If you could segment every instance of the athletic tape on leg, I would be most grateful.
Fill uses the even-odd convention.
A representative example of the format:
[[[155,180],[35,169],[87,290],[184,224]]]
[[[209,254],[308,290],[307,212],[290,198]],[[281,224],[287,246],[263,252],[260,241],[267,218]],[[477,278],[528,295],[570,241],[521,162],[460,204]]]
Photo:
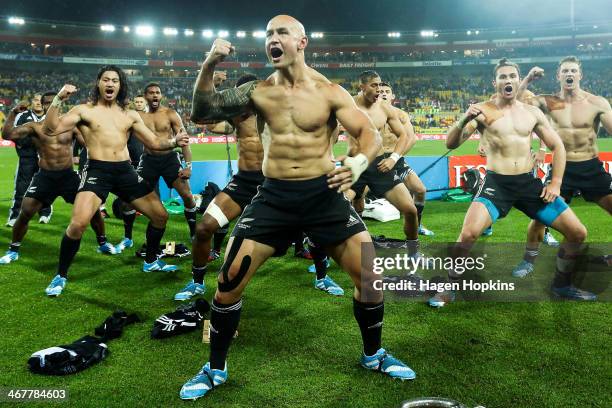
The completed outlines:
[[[237,254],[244,239],[241,237],[234,237],[234,241],[232,242],[232,246],[224,263],[221,268],[221,273],[223,282],[218,282],[218,290],[221,292],[229,292],[238,287],[249,269],[251,262],[251,258],[248,254],[244,256],[240,265],[239,270],[234,279],[230,280],[229,275],[229,270]]]
[[[221,209],[217,206],[215,202],[214,201],[210,203],[205,212],[205,214],[208,214],[215,219],[218,223],[220,228],[224,227],[225,225],[229,224],[229,221]]]

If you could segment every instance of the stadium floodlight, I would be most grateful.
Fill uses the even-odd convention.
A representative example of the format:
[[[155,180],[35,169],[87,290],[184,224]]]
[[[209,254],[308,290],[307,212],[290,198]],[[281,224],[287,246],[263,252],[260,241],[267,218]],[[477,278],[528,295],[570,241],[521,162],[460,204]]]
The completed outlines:
[[[593,29],[598,29],[598,25],[593,25]]]
[[[478,31],[477,29],[475,32],[476,35],[479,35],[480,33],[479,29]]]
[[[261,30],[260,30],[252,32],[252,36],[255,38],[265,38],[266,34],[265,31]]]
[[[472,32],[471,30],[467,30],[466,34],[469,36],[473,33]]]
[[[389,32],[388,35],[389,38],[399,38],[401,37],[401,33],[397,32]]]
[[[219,38],[227,38],[229,36],[229,32],[226,30],[219,30],[217,34]]]
[[[123,30],[125,33],[129,33],[130,32],[130,28],[129,26],[125,26],[124,25]]]
[[[313,32],[312,34],[311,32],[311,37],[314,38],[322,38],[324,37],[324,33],[320,32]]]
[[[516,34],[516,30],[512,30],[511,34],[512,32],[512,34]]]
[[[115,30],[115,26],[110,24],[104,24],[100,26],[101,31],[108,32],[114,32]]]
[[[184,31],[184,35],[189,37],[194,35],[194,31],[191,29],[185,29]]]
[[[13,25],[23,25],[25,24],[25,20],[23,18],[17,17],[9,17],[8,22]]]
[[[137,35],[146,37],[151,36],[154,34],[154,30],[152,26],[145,25],[141,25],[136,27],[135,31]]]
[[[175,36],[178,34],[178,30],[175,28],[169,27],[165,27],[163,30],[163,34],[167,36]]]
[[[246,32],[244,31],[237,31],[236,36],[239,38],[245,38],[246,36]]]
[[[435,36],[437,34],[432,30],[422,30],[420,33],[421,37],[423,37],[430,38]]]
[[[213,31],[209,29],[207,29],[202,31],[202,36],[205,38],[212,38],[214,35]]]

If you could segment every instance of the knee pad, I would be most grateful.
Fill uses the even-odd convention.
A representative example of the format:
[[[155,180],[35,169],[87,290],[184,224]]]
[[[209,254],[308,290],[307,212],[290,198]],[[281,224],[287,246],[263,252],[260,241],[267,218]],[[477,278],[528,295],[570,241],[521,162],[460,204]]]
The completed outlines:
[[[232,246],[224,263],[221,268],[220,274],[222,275],[223,281],[218,283],[218,290],[221,292],[229,292],[238,287],[249,269],[251,262],[251,257],[248,255],[244,256],[240,265],[238,273],[234,279],[230,280],[229,275],[229,270],[238,252],[243,241],[243,237],[234,237],[234,241],[232,242]]]
[[[229,224],[229,221],[221,209],[217,206],[215,202],[214,201],[210,203],[205,212],[205,214],[208,214],[215,219],[218,223],[220,228],[222,228],[226,225]]]

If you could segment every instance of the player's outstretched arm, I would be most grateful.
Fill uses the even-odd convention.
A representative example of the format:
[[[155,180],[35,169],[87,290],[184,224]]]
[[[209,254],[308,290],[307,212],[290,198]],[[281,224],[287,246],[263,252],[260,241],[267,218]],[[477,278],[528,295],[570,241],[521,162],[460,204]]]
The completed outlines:
[[[566,150],[560,137],[552,127],[543,113],[537,109],[533,109],[535,116],[536,114],[537,122],[534,131],[541,140],[551,151],[553,155],[552,168],[552,177],[551,181],[544,189],[541,196],[547,202],[553,202],[559,194],[562,180],[566,164]]]
[[[169,112],[171,125],[175,135],[184,134],[188,134],[184,126],[181,118],[176,111],[172,110]],[[189,144],[182,146],[182,151],[184,160],[186,164],[187,168],[191,169],[192,159],[192,153]]]
[[[400,110],[399,114],[400,116],[400,120],[405,130],[408,137],[408,144],[406,149],[403,154],[407,153],[413,148],[416,143],[417,139],[412,123],[411,123],[409,114],[405,112]]]
[[[135,136],[148,148],[152,150],[159,150],[163,151],[172,149],[178,146],[186,146],[189,142],[189,137],[186,132],[177,134],[171,139],[158,138],[144,123],[140,115],[135,111],[130,110],[128,113],[129,117],[133,120],[132,127]]]
[[[596,97],[596,104],[601,108],[601,112],[599,118],[601,124],[607,132],[608,134],[612,135],[612,108],[609,102],[606,98],[602,97]]]
[[[328,183],[331,188],[338,189],[339,192],[343,192],[349,189],[351,185],[355,182],[376,156],[382,145],[382,140],[374,125],[368,116],[357,107],[352,97],[344,89],[337,85],[333,85],[331,100],[332,108],[333,112],[339,122],[358,143],[359,148],[354,157],[348,157],[344,156],[334,159],[343,163],[342,167],[338,167],[328,174]]]
[[[398,110],[391,106],[382,104],[382,106],[387,114],[387,123],[390,127],[391,131],[397,136],[397,140],[392,155],[379,163],[378,168],[380,172],[386,172],[391,170],[406,151],[409,145],[409,139],[405,128],[400,119]]]

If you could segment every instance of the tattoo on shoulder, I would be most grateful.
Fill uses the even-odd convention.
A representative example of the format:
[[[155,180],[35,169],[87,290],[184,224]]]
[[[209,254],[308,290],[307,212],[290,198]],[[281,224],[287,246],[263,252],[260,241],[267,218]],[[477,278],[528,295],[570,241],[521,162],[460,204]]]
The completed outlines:
[[[251,96],[260,81],[251,81],[236,88],[232,88],[218,92],[194,90],[193,98],[192,117],[196,120],[202,121],[211,120],[228,120],[236,116],[243,114],[248,108],[251,100]]]

